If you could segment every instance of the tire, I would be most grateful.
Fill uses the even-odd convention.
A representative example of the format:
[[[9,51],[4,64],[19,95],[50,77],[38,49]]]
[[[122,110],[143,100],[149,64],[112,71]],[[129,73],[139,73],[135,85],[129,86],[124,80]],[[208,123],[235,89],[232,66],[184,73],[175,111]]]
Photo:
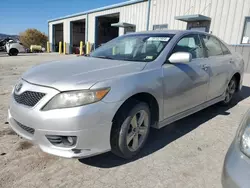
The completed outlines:
[[[13,48],[9,50],[9,56],[17,56],[19,52],[17,49]]]
[[[140,102],[135,100],[131,100],[124,104],[121,108],[117,113],[114,119],[111,132],[111,140],[110,138],[111,146],[111,151],[116,155],[125,159],[129,159],[133,157],[138,154],[145,144],[149,134],[150,128],[150,124],[151,116],[149,108],[147,104],[143,102]]]
[[[227,86],[225,93],[225,99],[220,103],[225,106],[226,106],[231,104],[235,95],[237,86],[237,82],[234,76],[230,81],[228,85]]]

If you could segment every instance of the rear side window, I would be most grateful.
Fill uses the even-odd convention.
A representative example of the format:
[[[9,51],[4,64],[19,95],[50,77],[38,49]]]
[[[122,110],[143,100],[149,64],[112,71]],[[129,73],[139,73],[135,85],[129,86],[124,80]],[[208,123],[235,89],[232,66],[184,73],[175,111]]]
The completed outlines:
[[[181,52],[187,52],[192,54],[192,58],[194,59],[199,58],[203,58],[204,56],[204,50],[202,46],[201,42],[198,36],[199,35],[193,34],[185,36],[178,42],[174,48],[172,53]]]
[[[215,38],[211,36],[203,35],[201,35],[201,38],[204,42],[208,57],[209,56],[218,56],[223,55],[223,51],[221,46],[221,42]]]
[[[224,55],[231,54],[231,53],[227,47],[222,43],[221,44],[222,50]]]

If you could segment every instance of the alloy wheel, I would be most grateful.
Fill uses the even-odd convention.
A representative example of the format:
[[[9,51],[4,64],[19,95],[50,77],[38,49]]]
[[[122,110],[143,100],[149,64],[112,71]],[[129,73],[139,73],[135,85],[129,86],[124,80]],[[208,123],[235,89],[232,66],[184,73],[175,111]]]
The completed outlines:
[[[226,90],[226,95],[224,101],[225,103],[229,103],[231,100],[236,90],[236,83],[234,79],[232,79],[228,85],[227,89]]]
[[[149,126],[149,117],[146,111],[142,110],[135,114],[131,120],[127,133],[126,139],[128,148],[131,151],[137,151],[144,142],[146,137],[149,130],[148,128]]]

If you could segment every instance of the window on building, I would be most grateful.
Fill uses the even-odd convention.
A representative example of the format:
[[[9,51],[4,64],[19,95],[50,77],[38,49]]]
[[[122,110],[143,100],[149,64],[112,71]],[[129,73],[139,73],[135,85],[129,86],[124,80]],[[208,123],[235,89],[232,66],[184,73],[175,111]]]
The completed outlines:
[[[153,25],[153,30],[161,30],[168,29],[168,24],[162,24],[158,25]]]
[[[204,42],[206,49],[208,57],[209,56],[217,56],[222,55],[224,54],[221,46],[221,42],[215,38],[211,36],[207,35],[201,35],[201,37]]]
[[[203,58],[204,56],[204,50],[202,46],[201,42],[198,36],[199,35],[188,35],[184,37],[177,43],[178,44],[174,47],[173,52],[173,53],[178,52],[187,52],[192,54],[192,57],[193,59],[198,58]]]
[[[245,44],[250,44],[250,17],[246,17],[244,27],[242,39],[242,42],[240,43]]]

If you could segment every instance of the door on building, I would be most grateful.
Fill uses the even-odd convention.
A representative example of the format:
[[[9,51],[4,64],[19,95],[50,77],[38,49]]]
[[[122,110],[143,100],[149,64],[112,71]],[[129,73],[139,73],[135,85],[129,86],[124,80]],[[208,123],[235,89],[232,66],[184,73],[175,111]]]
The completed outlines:
[[[79,54],[80,50],[80,42],[83,41],[81,42],[85,43],[85,34],[86,34],[85,30],[86,24],[85,19],[81,19],[83,20],[79,20],[73,21],[69,24],[71,24],[71,28],[70,45],[70,53],[72,53]],[[86,52],[85,48],[83,48],[83,52],[85,53]]]
[[[188,22],[187,25],[187,30],[194,30],[198,31],[209,32],[210,28],[210,24],[211,22],[210,20],[208,21],[204,21],[192,22]]]
[[[183,21],[187,23],[187,30],[197,30],[202,31],[209,32],[210,28],[211,20],[211,18],[203,15],[197,14],[193,15],[189,15],[177,16],[174,18],[177,20]]]
[[[119,36],[119,29],[116,27],[112,27],[112,24],[115,23],[119,22],[120,14],[118,13],[114,13],[116,14],[112,14],[100,16],[96,18],[96,20],[95,45],[96,48],[105,43]]]
[[[59,24],[57,24],[53,25],[53,40],[52,49],[54,52],[58,52],[59,50],[59,42],[62,42],[63,45],[63,37],[64,33],[63,28],[63,23]],[[62,49],[63,51],[63,48]]]
[[[207,28],[208,27],[191,27],[190,30],[201,31],[206,32]]]
[[[178,52],[186,52],[191,53],[193,58],[190,63],[168,64],[168,63],[163,65],[163,73],[164,95],[164,118],[168,118],[172,116],[185,111],[201,104],[205,102],[207,98],[207,94],[209,85],[209,75],[203,68],[203,64],[206,58],[204,49],[198,34],[190,34],[185,36],[181,39],[179,41],[173,49],[171,54]]]

